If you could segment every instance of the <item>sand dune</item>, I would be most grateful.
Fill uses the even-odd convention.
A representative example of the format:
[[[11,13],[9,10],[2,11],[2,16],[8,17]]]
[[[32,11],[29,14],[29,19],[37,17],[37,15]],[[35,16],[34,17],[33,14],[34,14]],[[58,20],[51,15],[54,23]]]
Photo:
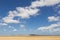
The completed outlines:
[[[13,36],[15,37],[11,36],[9,37],[0,37],[0,40],[60,40],[60,36]]]

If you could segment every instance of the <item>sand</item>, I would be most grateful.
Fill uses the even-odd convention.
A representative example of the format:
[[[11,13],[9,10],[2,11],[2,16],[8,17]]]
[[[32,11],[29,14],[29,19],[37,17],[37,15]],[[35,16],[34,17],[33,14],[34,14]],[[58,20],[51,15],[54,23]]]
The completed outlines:
[[[60,40],[60,36],[8,36],[6,37],[0,37],[0,40]]]

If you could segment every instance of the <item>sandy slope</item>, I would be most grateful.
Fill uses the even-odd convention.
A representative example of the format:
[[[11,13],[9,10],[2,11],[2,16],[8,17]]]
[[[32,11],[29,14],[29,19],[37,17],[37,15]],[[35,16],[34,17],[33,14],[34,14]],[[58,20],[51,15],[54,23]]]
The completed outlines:
[[[15,37],[9,36],[11,37],[0,37],[0,40],[60,40],[60,36],[13,36]]]

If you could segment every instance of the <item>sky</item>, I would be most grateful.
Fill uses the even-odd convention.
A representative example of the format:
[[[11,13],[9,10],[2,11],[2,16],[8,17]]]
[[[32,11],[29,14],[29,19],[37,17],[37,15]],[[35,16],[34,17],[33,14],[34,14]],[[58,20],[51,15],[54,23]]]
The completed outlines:
[[[23,35],[32,34],[45,35],[60,35],[60,0],[0,0],[0,36],[9,35],[16,35],[25,34]]]

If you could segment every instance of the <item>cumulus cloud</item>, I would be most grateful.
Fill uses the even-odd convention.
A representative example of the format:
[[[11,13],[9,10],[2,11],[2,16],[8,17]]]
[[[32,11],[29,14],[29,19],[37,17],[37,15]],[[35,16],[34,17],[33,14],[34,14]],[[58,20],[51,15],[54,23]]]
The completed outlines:
[[[25,28],[25,25],[20,25],[21,28]]]
[[[20,27],[21,29],[25,31],[26,30],[25,25],[21,24]]]
[[[60,17],[59,16],[55,17],[56,16],[50,16],[48,17],[48,21],[52,22],[50,21],[59,21],[60,19]]]
[[[14,30],[14,27],[13,26],[9,26],[9,28],[13,28]]]
[[[16,9],[18,12],[17,16],[20,16],[22,18],[30,18],[28,17],[33,16],[37,14],[39,10],[40,9],[35,8],[31,8],[27,7],[23,8],[24,7],[17,7]]]
[[[60,3],[60,0],[38,0],[33,2],[32,1],[31,7],[39,7],[48,6],[52,6],[57,4]]]
[[[54,31],[52,32],[56,31],[60,31],[59,28],[60,30],[59,26],[60,28],[60,23],[55,23],[57,24],[52,24],[48,26],[40,27],[36,30],[40,30],[43,31],[48,30],[46,31],[50,30],[48,31]]]
[[[56,20],[56,23],[55,24],[51,24],[47,26],[40,27],[36,30],[46,31],[53,32],[55,31],[55,32],[60,30],[60,17],[58,16],[49,16],[48,19],[49,22],[55,22]]]
[[[15,11],[9,11],[9,15],[3,18],[2,20],[6,23],[19,23],[19,21],[17,20],[13,20],[13,18],[14,18],[16,14],[15,15]]]
[[[3,18],[3,21],[6,23],[19,23],[20,21],[12,19],[16,16],[19,16],[21,18],[30,18],[31,16],[38,15],[38,11],[40,11],[37,7],[50,6],[58,4],[60,1],[60,0],[37,0],[33,2],[32,2],[30,6],[24,7],[16,7],[16,10],[11,11],[7,12],[9,13],[9,15]]]
[[[35,8],[23,7],[16,7],[16,10],[12,11],[9,11],[9,15],[3,18],[3,21],[7,23],[19,23],[19,21],[17,20],[12,19],[17,16],[21,18],[30,18],[30,16],[34,16],[37,15],[37,14],[39,10],[40,9]]]
[[[0,25],[9,25],[5,23],[4,23],[0,23]]]
[[[11,30],[14,32],[19,31],[16,29]]]

